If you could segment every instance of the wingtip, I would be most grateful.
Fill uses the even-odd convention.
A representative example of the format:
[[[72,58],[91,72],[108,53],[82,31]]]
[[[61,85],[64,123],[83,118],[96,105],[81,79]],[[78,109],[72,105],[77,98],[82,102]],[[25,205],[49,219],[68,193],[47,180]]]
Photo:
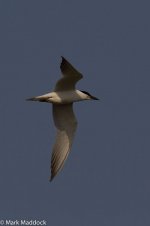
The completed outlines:
[[[52,182],[51,176],[48,180],[50,181],[48,182]]]
[[[60,64],[60,68],[62,71],[64,66],[67,61],[62,55],[61,57],[62,59]]]
[[[61,65],[64,61],[68,61],[64,58],[66,57],[61,56]]]
[[[52,182],[54,178],[54,176],[52,174],[49,178],[49,182]]]

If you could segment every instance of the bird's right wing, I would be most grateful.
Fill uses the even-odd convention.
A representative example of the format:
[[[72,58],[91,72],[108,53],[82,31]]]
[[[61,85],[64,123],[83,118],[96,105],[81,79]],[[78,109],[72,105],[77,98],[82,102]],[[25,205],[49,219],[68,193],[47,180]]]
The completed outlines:
[[[71,147],[75,132],[77,126],[77,122],[73,111],[72,104],[61,105],[57,105],[53,104],[53,116],[55,125],[57,129],[56,141],[55,142],[53,149],[51,161],[51,180],[54,178],[57,173],[61,170],[68,155]]]
[[[64,57],[62,57],[62,61],[60,67],[63,77],[59,80],[58,81],[56,84],[55,89],[54,91],[73,90],[75,89],[75,84],[83,77],[81,73],[76,70]]]

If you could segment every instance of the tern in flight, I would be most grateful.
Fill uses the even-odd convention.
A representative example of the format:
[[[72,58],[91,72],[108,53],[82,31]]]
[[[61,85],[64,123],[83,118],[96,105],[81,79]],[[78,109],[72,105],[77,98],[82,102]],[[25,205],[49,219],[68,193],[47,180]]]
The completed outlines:
[[[32,101],[36,101],[52,103],[52,107],[54,123],[57,129],[56,140],[53,148],[51,160],[51,173],[50,182],[62,168],[67,158],[71,148],[73,140],[77,125],[77,121],[73,111],[73,103],[78,101],[89,100],[99,100],[87,92],[78,90],[75,87],[76,83],[83,77],[81,73],[76,70],[63,56],[62,61],[60,67],[62,74],[62,79],[58,80],[55,87],[53,91],[44,95],[33,97],[26,100]]]

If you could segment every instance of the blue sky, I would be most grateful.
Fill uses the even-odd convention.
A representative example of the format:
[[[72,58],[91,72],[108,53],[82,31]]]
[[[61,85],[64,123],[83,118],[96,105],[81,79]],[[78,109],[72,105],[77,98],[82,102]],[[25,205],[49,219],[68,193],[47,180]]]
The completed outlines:
[[[0,1],[0,25],[1,29],[0,42],[0,107],[1,111],[0,124],[1,141],[0,146],[0,170],[1,186],[0,199],[0,219],[45,219],[48,225],[58,226],[77,225],[134,226],[150,226],[150,182],[149,178],[150,166],[149,162],[150,138],[150,103],[149,75],[150,71],[149,60],[150,54],[149,1],[89,1],[74,1],[70,0],[58,1],[19,1]],[[47,104],[26,102],[25,99],[31,96],[43,94],[52,90],[57,80],[61,76],[59,67],[62,54],[84,75],[84,79],[77,85],[77,89],[86,90],[100,98],[100,102],[95,101],[74,104],[74,109],[77,116],[79,125],[70,155],[63,170],[52,183],[48,183],[51,152],[55,136],[55,130],[51,112],[51,106]]]

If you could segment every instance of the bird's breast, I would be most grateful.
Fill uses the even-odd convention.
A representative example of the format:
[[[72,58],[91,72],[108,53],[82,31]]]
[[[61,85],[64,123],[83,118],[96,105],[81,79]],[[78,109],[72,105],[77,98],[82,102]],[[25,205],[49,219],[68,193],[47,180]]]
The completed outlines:
[[[60,91],[58,92],[54,92],[55,94],[53,98],[53,103],[61,104],[65,104],[74,102],[82,100],[81,96],[77,93],[79,92],[73,91]]]

